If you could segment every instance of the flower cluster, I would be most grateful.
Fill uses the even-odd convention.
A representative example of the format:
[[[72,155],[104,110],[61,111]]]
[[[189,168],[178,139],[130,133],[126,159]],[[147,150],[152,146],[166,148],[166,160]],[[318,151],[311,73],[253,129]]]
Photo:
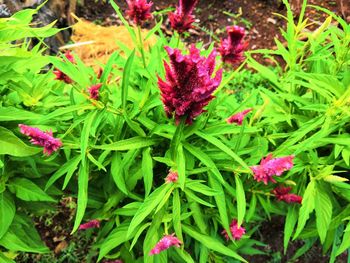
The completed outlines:
[[[133,20],[136,25],[140,25],[145,21],[152,19],[152,15],[150,11],[153,4],[153,2],[147,2],[147,0],[127,0],[128,8],[127,12],[126,13],[132,21]]]
[[[69,84],[73,82],[73,80],[68,76],[64,73],[58,69],[56,69],[52,72],[56,75],[55,80],[60,80],[66,83],[67,84]],[[66,59],[72,63],[76,63],[75,62],[73,55],[69,52],[71,51],[67,51],[65,54]]]
[[[97,100],[99,96],[99,89],[101,88],[102,84],[103,83],[100,83],[93,85],[89,88],[88,89],[89,95],[90,93],[90,98],[93,99]]]
[[[222,57],[223,62],[228,63],[234,65],[244,60],[243,52],[246,48],[248,44],[247,42],[243,42],[243,39],[245,35],[245,31],[244,28],[237,26],[229,26],[225,29],[227,30],[228,38],[222,39],[221,40],[221,44],[218,50],[219,50],[220,53]]]
[[[165,182],[168,183],[173,183],[177,182],[178,178],[178,173],[174,171],[170,171],[165,179]]]
[[[53,135],[52,131],[48,131],[44,132],[37,128],[28,126],[23,124],[19,124],[20,132],[25,135],[29,136],[31,138],[30,142],[35,145],[38,145],[44,147],[44,151],[43,149],[44,154],[48,155],[48,156],[52,154],[52,152],[57,151],[61,146],[62,148],[62,142],[58,139],[53,137]]]
[[[165,48],[170,58],[170,65],[165,61],[164,65],[166,73],[165,81],[158,77],[158,84],[160,88],[162,99],[166,113],[169,118],[174,114],[177,124],[184,116],[186,119],[186,123],[191,124],[194,118],[203,112],[203,107],[207,105],[214,97],[212,94],[215,89],[220,85],[222,77],[222,69],[218,70],[212,79],[213,71],[214,73],[216,53],[214,49],[207,58],[200,56],[200,52],[193,44],[190,49],[190,55],[182,55],[180,50],[167,47]]]
[[[100,226],[100,221],[95,219],[93,220],[92,220],[86,223],[82,224],[79,226],[79,230],[84,230],[92,228],[99,228]]]
[[[246,115],[254,109],[250,108],[247,108],[249,109],[244,110],[241,112],[235,114],[230,117],[225,121],[228,121],[226,122],[230,124],[232,123],[236,123],[238,125],[242,125],[245,115]]]
[[[165,235],[155,246],[150,252],[150,255],[153,255],[158,254],[163,251],[167,249],[172,246],[180,247],[181,243],[181,241],[176,237],[175,236],[174,232],[173,234],[169,235]]]
[[[170,24],[172,28],[180,33],[187,31],[191,28],[192,28],[192,24],[194,21],[194,15],[192,15],[192,13],[196,4],[197,4],[198,0],[179,0],[179,4],[176,8],[175,12],[173,12],[169,13],[169,16]]]
[[[272,158],[272,154],[269,154],[266,158],[261,160],[260,165],[252,166],[250,167],[253,172],[255,180],[264,182],[264,184],[266,184],[270,181],[275,183],[276,181],[271,177],[275,175],[280,176],[284,171],[289,170],[293,167],[293,161],[294,157],[293,155],[279,158]]]
[[[302,197],[295,194],[289,193],[290,192],[292,188],[290,187],[285,187],[279,186],[272,190],[272,192],[279,201],[283,201],[287,203],[297,203],[301,204],[302,200]]]
[[[236,219],[233,219],[230,225],[230,231],[234,240],[240,240],[243,235],[244,235],[246,230],[242,226],[238,226],[237,221]],[[228,234],[226,230],[224,230],[220,233],[225,237],[227,241],[230,239]]]

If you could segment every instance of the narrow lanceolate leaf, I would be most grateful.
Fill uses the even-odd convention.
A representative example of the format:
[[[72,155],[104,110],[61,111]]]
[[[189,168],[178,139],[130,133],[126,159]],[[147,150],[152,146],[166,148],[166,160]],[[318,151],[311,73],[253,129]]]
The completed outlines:
[[[178,182],[180,186],[181,189],[184,190],[186,177],[186,162],[183,150],[183,147],[180,143],[177,149],[177,156],[176,160],[178,172]]]
[[[124,194],[128,195],[128,191],[125,180],[124,175],[124,169],[122,160],[119,152],[117,152],[113,154],[111,162],[111,174],[114,181],[119,190],[123,192]]]
[[[5,254],[0,251],[0,262],[5,263],[17,263],[11,259],[7,257],[6,256]]]
[[[190,236],[198,241],[211,250],[215,251],[227,256],[234,258],[243,262],[247,262],[246,260],[239,255],[234,251],[229,248],[225,245],[224,245],[218,240],[208,235],[204,235],[200,233],[194,229],[190,226],[186,225],[183,225],[183,229],[185,233],[186,233]]]
[[[86,153],[88,146],[90,131],[92,125],[97,112],[98,111],[93,111],[88,114],[85,120],[83,128],[81,134],[81,141],[80,145],[81,149],[81,154],[82,166],[86,165],[85,164],[86,157]]]
[[[196,134],[213,145],[217,147],[228,155],[235,161],[247,170],[247,172],[249,172],[251,171],[248,165],[235,153],[227,146],[224,144],[218,139],[213,136],[197,131]]]
[[[134,137],[129,139],[121,140],[120,141],[110,144],[101,145],[93,147],[96,149],[108,150],[113,151],[124,151],[133,149],[137,149],[149,146],[151,146],[160,142],[160,140],[159,139],[155,139],[142,137]]]
[[[28,179],[24,178],[15,178],[10,181],[9,186],[10,191],[14,193],[18,198],[23,200],[26,201],[42,201],[55,202],[55,200],[47,194],[38,186],[34,183]]]
[[[288,212],[286,217],[284,229],[284,253],[286,253],[288,246],[290,238],[291,237],[295,226],[298,218],[297,209],[297,205],[293,205],[288,208]]]
[[[122,106],[125,111],[126,107],[126,106],[128,94],[129,82],[132,66],[135,54],[135,50],[133,50],[133,51],[129,57],[128,58],[125,65],[123,73],[122,88]]]
[[[297,238],[303,229],[306,223],[309,218],[311,212],[314,210],[315,206],[315,195],[316,191],[315,187],[315,181],[311,180],[306,189],[303,198],[302,205],[300,209],[298,221],[298,224],[296,232],[293,238],[293,240]]]
[[[81,163],[78,176],[78,190],[77,209],[76,216],[73,229],[72,232],[73,233],[78,229],[85,213],[86,208],[88,199],[88,188],[89,170],[89,166],[87,161],[84,167]]]
[[[12,222],[15,215],[16,209],[15,204],[12,198],[5,192],[4,192],[0,194],[0,240],[5,233],[6,233]]]
[[[320,238],[321,243],[323,244],[326,238],[327,232],[331,221],[332,215],[332,203],[327,193],[323,187],[322,188],[321,184],[317,184],[317,189],[315,197],[315,204],[316,220],[316,224],[317,228]]]
[[[336,253],[337,256],[343,253],[346,249],[350,248],[350,221],[347,225],[346,229],[344,231],[343,239],[341,244],[338,249]]]
[[[181,223],[181,205],[179,193],[178,189],[175,189],[173,193],[173,215],[172,213],[173,219],[173,225],[175,232],[176,236],[182,241],[183,241]]]
[[[165,195],[172,186],[169,184],[163,184],[163,185],[159,187],[152,193],[147,197],[145,199],[143,203],[137,211],[130,224],[128,229],[127,236],[129,237],[136,227],[138,227],[142,222],[157,206],[163,199]]]
[[[235,175],[236,188],[237,208],[237,219],[239,227],[242,223],[246,212],[246,202],[245,193],[242,182],[241,181],[238,175]]]
[[[150,151],[150,147],[148,147],[144,149],[142,155],[142,170],[144,182],[145,190],[145,196],[148,196],[150,193],[153,183],[153,162],[152,157]]]

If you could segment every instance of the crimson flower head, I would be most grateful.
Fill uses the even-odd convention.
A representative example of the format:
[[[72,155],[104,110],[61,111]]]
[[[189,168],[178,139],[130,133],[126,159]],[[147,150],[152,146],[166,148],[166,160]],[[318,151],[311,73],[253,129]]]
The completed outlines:
[[[92,228],[99,228],[100,226],[100,221],[95,219],[93,220],[92,220],[86,223],[82,224],[79,226],[79,230],[84,230]]]
[[[73,82],[73,80],[68,76],[64,73],[58,69],[56,69],[52,72],[56,75],[55,80],[60,80],[66,83],[67,84],[69,84]],[[72,63],[75,63],[75,61],[73,56],[70,52],[69,50],[65,53],[65,57]]]
[[[244,235],[246,230],[242,226],[238,226],[237,221],[236,219],[233,219],[230,225],[230,231],[234,240],[240,240],[243,235]],[[227,241],[230,239],[225,229],[220,233],[225,237]]]
[[[44,148],[43,152],[48,156],[52,154],[52,152],[57,151],[61,146],[62,148],[62,142],[58,139],[53,137],[53,135],[52,131],[48,131],[44,132],[37,128],[31,127],[23,124],[19,124],[20,132],[25,135],[29,136],[31,138],[30,142],[34,145],[37,145],[45,147]]]
[[[198,0],[179,0],[179,4],[174,12],[169,13],[169,17],[170,23],[172,28],[180,33],[187,31],[191,28],[192,28],[192,24],[194,21],[194,15],[192,15],[192,13],[196,4],[197,4]]]
[[[153,4],[153,2],[147,2],[147,0],[127,0],[128,8],[126,12],[130,19],[132,19],[136,25],[141,25],[142,23],[143,22],[153,18],[151,17],[153,17],[150,11]]]
[[[246,115],[254,109],[251,108],[249,108],[241,112],[235,114],[230,117],[225,121],[228,121],[226,122],[230,124],[232,123],[236,123],[238,125],[242,125],[242,123],[244,119],[245,115]]]
[[[250,167],[253,172],[254,176],[254,179],[258,181],[258,182],[263,181],[265,185],[270,181],[276,183],[276,181],[271,177],[275,175],[280,176],[284,171],[289,170],[293,167],[293,162],[294,156],[292,155],[284,157],[278,158],[272,158],[272,154],[269,154],[266,158],[262,158],[260,165],[252,166]]]
[[[99,89],[101,88],[102,84],[103,83],[99,83],[95,85],[93,85],[89,88],[88,89],[89,95],[90,93],[90,98],[93,99],[97,100],[99,96]]]
[[[302,200],[302,197],[295,194],[289,193],[290,192],[292,188],[291,187],[287,187],[279,186],[275,188],[272,192],[279,201],[283,201],[287,203],[297,203],[301,204]]]
[[[245,32],[244,28],[237,26],[229,26],[225,28],[227,29],[228,37],[229,38],[221,39],[221,44],[219,48],[219,51],[222,57],[223,62],[228,63],[233,65],[238,63],[244,60],[243,52],[246,48],[248,44],[248,43],[243,41],[244,35],[245,37]]]
[[[200,51],[193,44],[190,49],[190,55],[182,55],[180,50],[167,47],[165,48],[170,58],[170,65],[166,62],[163,63],[166,71],[165,81],[158,77],[158,83],[161,93],[162,99],[168,119],[174,115],[177,123],[185,116],[187,124],[192,124],[193,119],[204,111],[203,107],[207,105],[214,97],[212,94],[215,89],[219,86],[222,78],[222,69],[218,70],[213,78],[212,77],[215,66],[216,52],[214,49],[207,58],[200,56]]]
[[[181,241],[176,237],[174,233],[170,235],[165,235],[155,246],[150,252],[150,255],[153,255],[158,254],[163,251],[167,249],[172,246],[180,247],[181,243]]]
[[[166,183],[173,183],[177,182],[178,178],[178,173],[174,171],[170,171],[165,179]]]

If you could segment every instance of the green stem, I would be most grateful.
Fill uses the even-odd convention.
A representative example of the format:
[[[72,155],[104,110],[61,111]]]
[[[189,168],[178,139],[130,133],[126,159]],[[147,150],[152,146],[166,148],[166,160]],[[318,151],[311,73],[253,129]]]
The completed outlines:
[[[237,152],[239,148],[243,134],[246,123],[245,119],[244,121],[243,119],[243,125],[242,123],[241,127],[238,139],[237,139],[235,147],[235,152]]]

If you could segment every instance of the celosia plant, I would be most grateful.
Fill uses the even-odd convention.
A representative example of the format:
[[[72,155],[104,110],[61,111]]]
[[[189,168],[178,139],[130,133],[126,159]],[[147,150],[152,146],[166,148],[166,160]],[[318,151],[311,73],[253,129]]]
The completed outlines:
[[[269,154],[266,158],[262,158],[260,165],[252,166],[251,169],[252,170],[254,175],[254,179],[258,181],[258,182],[262,181],[265,185],[269,182],[273,182],[273,183],[277,182],[273,179],[273,176],[279,176],[285,171],[290,170],[293,166],[293,162],[294,156],[289,156],[277,158],[272,158],[272,154]]]
[[[79,226],[79,230],[84,230],[92,228],[99,228],[100,226],[100,221],[95,219],[93,220],[92,220],[86,223],[82,224]]]
[[[44,132],[37,128],[28,126],[23,124],[19,124],[20,132],[25,135],[26,135],[31,138],[30,142],[35,145],[38,145],[44,147],[43,153],[47,155],[51,155],[54,151],[57,151],[61,146],[62,148],[62,142],[58,139],[53,137],[53,135],[52,131],[48,131]]]
[[[133,20],[136,25],[142,25],[142,23],[148,20],[152,19],[152,15],[150,11],[153,4],[153,2],[147,2],[147,0],[127,0],[128,8],[129,9],[125,12],[131,20]]]
[[[287,187],[279,186],[272,190],[272,192],[279,201],[283,201],[287,203],[297,203],[301,204],[302,200],[302,197],[292,193],[288,193],[290,192],[292,188],[291,187]]]
[[[223,62],[235,65],[243,61],[244,59],[243,53],[246,48],[248,44],[248,43],[243,41],[243,40],[245,36],[245,32],[244,28],[237,26],[229,26],[225,29],[227,30],[228,37],[223,39],[221,39],[221,43],[219,49],[218,49],[221,55]]]
[[[244,110],[241,112],[235,114],[230,117],[225,121],[228,121],[226,122],[230,124],[232,123],[236,123],[238,125],[242,125],[244,119],[247,114],[253,110],[254,109],[250,108],[245,110]]]
[[[241,226],[238,226],[238,223],[236,219],[233,219],[230,225],[230,231],[234,240],[240,240],[245,233],[245,228]],[[229,235],[228,235],[226,230],[223,230],[222,233],[228,242],[229,239],[230,241]]]
[[[180,33],[182,33],[187,31],[192,28],[192,25],[194,21],[194,16],[192,13],[198,1],[199,0],[179,0],[179,4],[176,8],[175,12],[173,12],[169,13],[169,17],[170,23],[172,28]]]
[[[181,118],[185,118],[187,124],[192,124],[194,118],[201,114],[205,110],[203,109],[214,97],[212,94],[220,84],[222,76],[222,69],[218,70],[212,78],[215,67],[216,52],[214,49],[207,58],[200,56],[200,51],[193,44],[190,49],[190,54],[186,55],[182,55],[180,49],[173,49],[169,47],[165,47],[170,59],[170,65],[164,61],[164,65],[166,72],[165,81],[158,77],[158,82],[166,114],[169,118],[175,115],[176,122],[179,123]]]
[[[174,235],[176,234],[173,234],[169,235],[165,235],[155,246],[150,252],[150,255],[153,255],[158,254],[163,251],[168,249],[168,248],[172,246],[181,247],[179,246],[183,243]]]

